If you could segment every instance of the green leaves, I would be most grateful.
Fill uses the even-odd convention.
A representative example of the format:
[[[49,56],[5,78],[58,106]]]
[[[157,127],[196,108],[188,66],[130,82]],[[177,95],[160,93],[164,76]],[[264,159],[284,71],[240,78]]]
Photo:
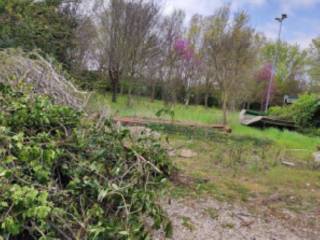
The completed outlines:
[[[299,97],[298,101],[291,105],[286,107],[275,107],[270,109],[269,113],[276,116],[281,117],[281,118],[293,121],[301,128],[309,128],[316,127],[316,125],[320,123],[318,122],[317,122],[315,114],[319,110],[320,106],[320,104],[319,100],[317,96],[313,94],[304,94]]]
[[[33,187],[22,186],[14,184],[5,192],[1,198],[0,205],[0,213],[5,212],[6,214],[3,222],[0,228],[0,232],[3,232],[7,234],[17,235],[24,229],[24,224],[30,222],[28,221],[33,221],[41,223],[47,219],[52,209],[52,205],[48,200],[48,192],[40,192]]]
[[[43,1],[23,0],[2,0],[0,3],[0,15],[2,16],[0,28],[0,48],[15,48],[20,47],[27,50],[40,49],[45,53],[55,57],[62,62],[66,63],[68,50],[73,46],[72,32],[76,25],[76,19],[72,16],[62,11],[61,0],[47,0]]]
[[[9,216],[7,217],[6,217],[1,225],[1,228],[5,230],[8,234],[17,235],[21,230],[21,225],[12,218],[14,217]]]
[[[97,129],[95,123],[89,123],[86,118],[86,125],[82,125],[80,119],[81,114],[69,108],[52,104],[49,99],[41,97],[32,98],[13,91],[0,83],[0,111],[4,119],[0,124],[0,236],[12,235],[19,239],[25,238],[27,233],[30,239],[61,239],[67,237],[71,239],[78,235],[81,239],[146,239],[148,233],[144,231],[144,225],[140,220],[147,216],[153,218],[155,223],[154,227],[158,228],[162,226],[166,229],[168,222],[166,216],[155,202],[156,192],[165,181],[163,170],[168,173],[171,165],[159,143],[145,136],[134,142],[129,136],[127,129],[117,128],[109,121],[103,126]]]

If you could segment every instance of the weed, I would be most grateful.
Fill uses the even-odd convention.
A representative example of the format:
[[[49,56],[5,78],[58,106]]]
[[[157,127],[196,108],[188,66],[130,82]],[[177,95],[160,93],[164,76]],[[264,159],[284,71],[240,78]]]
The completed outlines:
[[[183,216],[181,219],[182,219],[182,225],[190,231],[191,231],[191,232],[195,230],[195,227],[190,218],[188,217]]]
[[[219,210],[214,208],[207,208],[206,210],[205,208],[205,213],[209,215],[211,219],[215,220],[218,219],[219,215]]]
[[[223,229],[224,228],[231,229],[235,228],[235,225],[232,223],[226,223],[222,224]]]

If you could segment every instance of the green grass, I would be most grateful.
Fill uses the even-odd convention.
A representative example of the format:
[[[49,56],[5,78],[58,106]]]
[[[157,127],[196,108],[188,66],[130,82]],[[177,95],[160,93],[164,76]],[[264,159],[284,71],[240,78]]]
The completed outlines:
[[[134,97],[132,106],[127,105],[127,96],[119,96],[117,102],[118,103],[112,103],[110,94],[103,95],[99,94],[94,94],[91,98],[89,102],[89,111],[96,111],[100,109],[104,106],[111,108],[111,113],[120,116],[128,116],[151,117],[156,117],[156,112],[165,107],[164,102],[156,100],[152,103],[149,98],[139,97]],[[175,114],[175,120],[188,121],[211,124],[214,123],[221,123],[221,115],[219,110],[215,109],[206,109],[200,106],[186,106],[178,104],[173,107]]]
[[[259,199],[267,199],[274,194],[279,195],[279,199],[274,203],[270,203],[272,207],[277,207],[286,208],[297,211],[304,210],[314,211],[314,208],[320,204],[320,172],[316,170],[306,161],[305,157],[311,159],[311,155],[305,156],[294,155],[276,144],[256,146],[253,147],[250,142],[244,140],[240,143],[235,140],[230,140],[226,142],[214,141],[207,141],[199,139],[192,139],[179,135],[170,135],[170,145],[175,148],[182,146],[197,153],[197,156],[192,158],[184,158],[177,155],[172,158],[174,162],[183,175],[190,176],[194,179],[193,184],[191,188],[172,188],[173,196],[182,197],[190,194],[194,197],[206,195],[212,196],[216,199],[223,201],[239,201],[245,204],[254,201],[259,202]],[[296,167],[291,168],[283,165],[282,160],[290,161],[297,164]]]
[[[295,132],[286,131],[282,131],[275,129],[271,129],[261,130],[240,125],[239,120],[239,112],[231,112],[229,115],[229,119],[230,125],[233,130],[233,136],[248,137],[260,139],[265,139],[273,141],[284,148],[288,149],[292,149],[300,154],[309,154],[315,151],[317,146],[320,145],[320,137],[312,137]],[[127,96],[119,96],[117,103],[111,103],[111,95],[93,94],[90,100],[87,109],[90,112],[95,112],[102,108],[106,108],[110,111],[112,115],[123,116],[132,116],[156,118],[155,114],[164,107],[164,103],[161,101],[157,101],[151,102],[150,99],[142,97],[134,97],[132,106],[127,105]],[[176,104],[173,108],[175,115],[174,120],[193,122],[207,124],[220,124],[222,121],[222,114],[221,110],[214,108],[206,108],[202,106],[187,106],[180,104]],[[166,117],[162,117],[169,119],[169,115]]]
[[[320,138],[304,135],[300,133],[273,129],[262,130],[243,126],[239,123],[239,112],[230,112],[229,117],[230,125],[233,131],[231,135],[213,134],[210,138],[196,137],[194,131],[189,134],[169,134],[170,144],[173,148],[185,147],[199,154],[194,158],[183,158],[178,155],[172,158],[181,173],[194,179],[192,186],[175,186],[170,183],[168,188],[171,196],[181,197],[188,196],[199,197],[203,194],[213,196],[218,200],[227,201],[240,201],[245,204],[253,200],[266,199],[275,193],[281,195],[280,200],[272,205],[296,210],[307,209],[312,209],[320,203],[320,174],[318,170],[313,169],[312,154],[320,144]],[[88,112],[95,112],[106,107],[112,115],[146,117],[156,118],[155,113],[164,107],[164,103],[160,101],[151,102],[148,98],[135,97],[132,106],[127,106],[127,96],[119,96],[117,103],[112,103],[110,95],[93,94],[88,106]],[[220,124],[222,120],[222,114],[221,110],[214,108],[207,109],[201,106],[186,106],[178,104],[173,107],[176,120],[208,124]],[[282,161],[289,161],[295,163],[296,167],[292,168],[282,165]]]

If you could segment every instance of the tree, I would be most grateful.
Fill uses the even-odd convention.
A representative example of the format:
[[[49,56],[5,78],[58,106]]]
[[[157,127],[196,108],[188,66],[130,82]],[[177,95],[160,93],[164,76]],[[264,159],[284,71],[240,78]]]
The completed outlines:
[[[120,80],[123,77],[130,80],[128,89],[129,97],[129,103],[132,89],[132,83],[139,77],[144,66],[145,61],[149,56],[153,54],[153,50],[155,46],[156,38],[153,32],[154,28],[157,23],[157,19],[159,11],[159,7],[154,1],[141,0],[137,1],[133,0],[111,0],[105,9],[105,1],[100,1],[97,5],[99,9],[104,9],[100,15],[99,22],[98,33],[100,37],[99,42],[101,51],[99,51],[100,57],[100,67],[104,73],[108,72],[111,83],[113,96],[112,99],[115,103]]]
[[[223,123],[227,124],[228,120],[227,113],[229,108],[232,103],[234,104],[239,99],[237,95],[245,88],[246,79],[250,73],[250,69],[255,59],[256,55],[253,42],[254,42],[254,30],[248,26],[248,16],[243,12],[236,13],[233,20],[230,18],[230,6],[224,6],[216,12],[217,13],[209,18],[210,25],[206,34],[206,36],[209,40],[206,49],[211,67],[214,81],[221,92],[221,98],[223,113]]]
[[[128,106],[131,102],[132,84],[137,82],[140,77],[142,77],[144,68],[147,61],[151,58],[158,52],[158,41],[157,37],[154,32],[155,29],[158,22],[158,16],[160,9],[156,3],[152,1],[133,1],[128,4],[127,21],[126,25],[129,38],[128,43],[127,51],[128,55],[128,60],[126,72],[127,78],[129,79],[128,90]]]
[[[264,58],[266,63],[271,63],[275,56],[276,51],[278,51],[278,60],[276,68],[275,83],[277,87],[277,91],[274,93],[273,104],[282,104],[284,95],[297,95],[304,90],[304,83],[306,79],[306,75],[307,53],[305,50],[300,50],[297,45],[291,45],[287,43],[283,42],[279,44],[271,42],[266,44],[262,51]]]
[[[160,75],[163,86],[162,93],[162,98],[167,102],[165,103],[171,102],[175,103],[177,100],[177,94],[179,83],[179,79],[180,77],[178,67],[179,69],[179,56],[176,51],[175,46],[177,40],[183,36],[184,28],[183,26],[185,17],[185,13],[182,11],[174,11],[171,15],[164,18],[162,22],[160,27],[161,31],[160,40],[160,47],[162,50],[162,55],[160,59],[161,63]]]
[[[46,0],[42,1],[26,0],[4,0],[0,2],[0,48],[13,48],[20,47],[26,50],[31,50],[37,48],[41,49],[45,53],[54,57],[68,68],[70,64],[70,52],[73,48],[73,31],[77,25],[77,20],[75,16],[76,7],[78,1],[74,0],[69,1],[65,4],[63,0]]]
[[[77,77],[81,77],[81,73],[87,69],[89,64],[96,64],[94,56],[96,52],[97,46],[95,39],[97,39],[97,33],[96,28],[94,23],[90,17],[83,17],[78,23],[78,25],[73,34],[73,48],[71,52],[73,61],[72,60],[71,69],[72,73],[76,75]]]
[[[125,0],[111,0],[106,10],[104,7],[104,1],[97,2],[97,8],[101,8],[105,10],[101,14],[99,18],[98,35],[99,36],[98,49],[97,48],[99,67],[104,75],[108,74],[111,82],[112,94],[112,101],[116,102],[117,93],[120,76],[121,76],[125,63],[124,61],[126,52],[125,45],[125,28],[123,18],[124,20],[125,8]]]
[[[265,104],[267,97],[269,85],[270,80],[272,71],[272,64],[264,64],[257,72],[255,75],[255,79],[254,86],[255,90],[254,91],[253,90],[251,95],[252,101],[255,101],[260,103],[260,111],[264,111]],[[270,99],[273,100],[274,96],[276,95],[277,89],[277,84],[275,80],[276,79],[273,79],[271,89],[270,95]]]
[[[187,33],[187,41],[185,45],[185,49],[182,52],[182,61],[183,59],[182,65],[184,69],[183,73],[183,77],[182,81],[183,81],[185,97],[184,100],[185,105],[189,105],[190,100],[191,96],[191,89],[197,85],[201,79],[201,72],[203,65],[202,63],[200,49],[201,45],[202,33],[201,35],[202,27],[202,16],[198,15],[194,15],[191,19],[189,27]]]
[[[320,89],[320,85],[319,87],[320,81],[320,37],[315,39],[312,42],[312,44],[309,50],[309,60],[310,66],[309,73],[311,82],[310,86],[313,92],[314,91],[319,91]]]
[[[202,37],[200,44],[199,54],[201,59],[202,65],[203,86],[204,92],[204,103],[205,107],[208,107],[208,102],[209,96],[213,93],[214,89],[213,69],[211,66],[211,62],[209,56],[208,51],[210,48],[209,43],[210,45],[211,37],[211,29],[210,31],[212,17],[211,19],[210,17],[202,20],[201,25],[202,25],[202,29],[201,33]]]
[[[190,90],[191,90],[191,86],[195,84],[199,67],[200,65],[200,60],[196,55],[194,47],[190,44],[188,40],[182,39],[177,39],[175,43],[174,44],[174,48],[178,58],[177,60],[179,64],[177,70],[180,77],[181,83],[184,89],[184,101],[185,105],[189,105],[191,95]]]

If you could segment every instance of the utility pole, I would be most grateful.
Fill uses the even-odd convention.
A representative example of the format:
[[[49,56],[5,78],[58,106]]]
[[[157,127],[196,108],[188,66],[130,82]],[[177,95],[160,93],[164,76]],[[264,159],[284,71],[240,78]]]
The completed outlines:
[[[278,17],[274,19],[280,23],[277,42],[276,51],[272,66],[268,88],[267,95],[266,103],[265,108],[265,112],[267,112],[269,107],[271,95],[273,79],[276,73],[276,69],[278,61],[279,56],[279,49],[281,41],[281,34],[283,21],[288,18],[287,14],[282,14],[281,17]]]

